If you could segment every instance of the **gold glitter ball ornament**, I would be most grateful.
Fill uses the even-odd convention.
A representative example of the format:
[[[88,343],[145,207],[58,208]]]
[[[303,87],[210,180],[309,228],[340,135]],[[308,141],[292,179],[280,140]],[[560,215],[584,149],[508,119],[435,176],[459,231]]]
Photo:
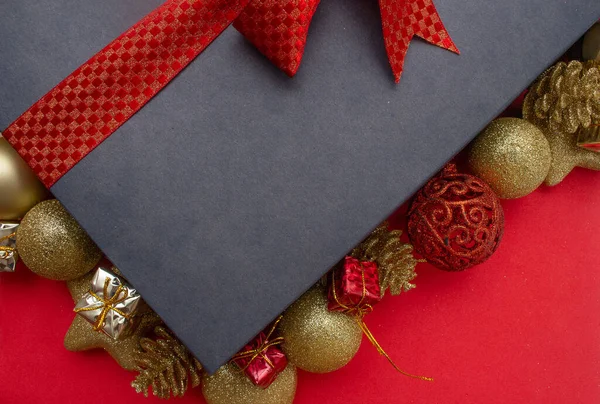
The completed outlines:
[[[279,335],[285,339],[282,348],[290,361],[299,368],[314,373],[326,373],[334,371],[346,365],[356,354],[360,346],[362,338],[362,330],[354,317],[338,312],[330,312],[327,307],[327,299],[325,289],[319,286],[315,286],[307,292],[286,311],[279,327]]]
[[[292,404],[295,396],[297,382],[297,374],[296,369],[293,365],[289,364],[286,368],[268,388],[264,389],[253,384],[244,373],[232,364],[229,364],[222,367],[213,375],[204,377],[202,389],[205,400],[209,404]]]
[[[596,23],[585,35],[583,40],[582,51],[582,55],[584,60],[593,60],[600,61],[600,23]]]
[[[102,253],[86,233],[57,200],[43,201],[31,209],[23,219],[17,232],[17,249],[21,258],[27,267],[39,275],[53,280],[69,280],[77,278],[85,274],[94,268],[101,258]]]
[[[35,205],[48,197],[48,192],[29,167],[11,146],[6,139],[0,137],[0,220],[15,220],[21,218]]]
[[[473,173],[484,181],[492,188],[499,198],[507,199],[518,198],[525,196],[537,189],[543,182],[549,171],[551,163],[551,152],[549,142],[539,128],[526,120],[515,118],[501,118],[492,122],[476,139],[470,147],[468,161]]]

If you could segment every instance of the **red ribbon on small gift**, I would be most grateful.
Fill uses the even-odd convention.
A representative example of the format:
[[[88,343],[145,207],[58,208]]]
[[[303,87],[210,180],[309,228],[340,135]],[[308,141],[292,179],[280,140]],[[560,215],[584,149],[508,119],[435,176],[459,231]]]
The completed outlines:
[[[250,39],[260,50],[291,76],[296,72],[301,60],[311,19],[320,0],[253,0],[248,6],[248,0],[167,0],[164,4],[149,14],[95,55],[43,97],[7,128],[3,135],[34,171],[45,185],[49,188],[96,147],[112,134],[170,82],[237,18],[236,27]],[[379,0],[385,45],[395,78],[399,81],[409,43],[415,35],[444,48],[458,52],[442,22],[432,0]]]
[[[252,382],[256,385],[264,389],[268,388],[277,377],[279,372],[283,371],[288,363],[287,359],[284,353],[274,348],[284,343],[284,338],[280,337],[272,338],[272,337],[284,316],[279,316],[271,326],[268,332],[262,332],[256,339],[246,346],[245,350],[235,355],[230,361],[239,367],[241,371],[247,373]],[[270,370],[268,373],[261,369],[262,364],[258,364],[259,374],[254,374],[250,370],[256,360],[261,360]],[[273,355],[275,350],[276,358],[275,364],[268,355]],[[251,347],[256,342],[255,348]]]

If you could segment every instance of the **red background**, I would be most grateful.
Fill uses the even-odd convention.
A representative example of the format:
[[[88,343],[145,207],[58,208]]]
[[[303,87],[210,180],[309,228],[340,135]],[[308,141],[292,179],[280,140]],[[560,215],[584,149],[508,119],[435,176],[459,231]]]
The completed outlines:
[[[571,403],[600,404],[600,282],[598,256],[600,221],[600,173],[577,169],[561,184],[552,188],[543,187],[528,197],[503,203],[506,216],[506,232],[499,250],[487,263],[462,273],[445,273],[422,263],[418,268],[417,289],[397,297],[384,299],[367,318],[367,323],[388,352],[404,370],[435,377],[433,384],[398,375],[365,339],[355,359],[345,368],[332,374],[316,375],[300,372],[296,404],[335,403],[353,404],[424,403],[529,403],[560,404]],[[16,274],[0,274],[0,404],[57,403],[154,403],[160,400],[137,395],[128,385],[135,375],[121,369],[104,351],[67,352],[61,344],[74,315],[72,301],[64,283],[45,280],[20,267]],[[204,403],[199,389],[195,389],[178,403]],[[403,208],[391,218],[395,226],[403,226]]]

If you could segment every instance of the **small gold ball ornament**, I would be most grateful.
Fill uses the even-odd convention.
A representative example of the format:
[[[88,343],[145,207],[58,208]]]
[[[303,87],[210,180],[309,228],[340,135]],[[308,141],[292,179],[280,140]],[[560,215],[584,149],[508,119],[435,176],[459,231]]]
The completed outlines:
[[[70,280],[80,277],[93,269],[102,257],[102,253],[86,233],[57,200],[49,200],[41,203],[32,208],[23,219],[17,232],[17,249],[21,258],[27,267],[39,275],[53,280]]]
[[[294,401],[297,383],[297,374],[296,369],[293,365],[289,364],[286,368],[267,389],[263,389],[253,384],[244,373],[232,364],[228,364],[220,368],[215,374],[210,376],[206,375],[204,376],[202,389],[204,397],[208,404],[290,404]]]
[[[356,354],[360,346],[362,338],[362,330],[354,317],[338,312],[332,312],[328,310],[326,293],[323,287],[315,286],[306,293],[287,310],[279,326],[279,331],[284,340],[282,347],[288,358],[298,368],[314,373],[326,373],[334,371],[346,365]]]
[[[476,139],[470,147],[468,161],[473,173],[484,181],[492,188],[499,198],[508,199],[518,198],[528,195],[541,185],[549,172],[551,161],[551,152],[549,143],[541,130],[533,124],[523,119],[513,118],[501,118],[492,122]]]
[[[22,218],[30,208],[48,197],[48,192],[30,168],[25,162],[11,146],[8,141],[0,136],[0,220],[14,220]]]
[[[583,60],[596,60],[600,61],[600,23],[596,23],[585,35],[583,41],[582,49],[583,55]]]

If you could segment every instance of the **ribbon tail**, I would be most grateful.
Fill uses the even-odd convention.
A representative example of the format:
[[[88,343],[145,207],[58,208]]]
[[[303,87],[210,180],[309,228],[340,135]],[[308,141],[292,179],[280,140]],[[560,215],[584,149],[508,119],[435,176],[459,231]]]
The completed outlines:
[[[232,25],[264,55],[274,64],[292,78],[299,69],[306,45],[309,28],[314,14],[321,0],[252,0]]]
[[[396,83],[400,81],[403,70],[406,54],[413,37],[417,36],[432,44],[459,54],[460,53],[445,27],[437,10],[432,0],[379,0],[382,22],[384,41],[389,60]]]
[[[433,378],[422,376],[414,375],[406,372],[400,369],[394,362],[377,341],[374,336],[371,332],[362,318],[357,317],[357,321],[361,329],[367,338],[380,354],[385,357],[395,370],[404,375],[409,377],[426,381],[433,381]]]

